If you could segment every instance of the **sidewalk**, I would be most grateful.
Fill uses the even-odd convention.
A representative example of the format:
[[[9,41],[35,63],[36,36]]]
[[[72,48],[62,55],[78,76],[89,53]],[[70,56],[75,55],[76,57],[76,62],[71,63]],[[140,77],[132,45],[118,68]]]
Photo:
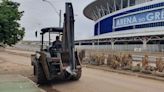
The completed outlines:
[[[0,92],[46,92],[38,88],[36,84],[35,84],[30,80],[27,78],[20,75],[0,75]]]

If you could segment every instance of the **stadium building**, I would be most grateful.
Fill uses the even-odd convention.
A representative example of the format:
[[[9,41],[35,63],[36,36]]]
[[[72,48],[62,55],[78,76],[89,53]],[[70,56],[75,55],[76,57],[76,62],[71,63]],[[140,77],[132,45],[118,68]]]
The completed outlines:
[[[90,38],[84,40],[80,40],[76,41],[76,45],[79,47],[90,48],[100,48],[104,49],[104,48],[108,49],[119,50],[132,50],[132,51],[136,50],[159,51],[163,51],[164,49],[164,19],[164,0],[95,0],[87,6],[85,8],[83,12],[86,17],[94,21],[95,21],[94,32],[94,36]]]

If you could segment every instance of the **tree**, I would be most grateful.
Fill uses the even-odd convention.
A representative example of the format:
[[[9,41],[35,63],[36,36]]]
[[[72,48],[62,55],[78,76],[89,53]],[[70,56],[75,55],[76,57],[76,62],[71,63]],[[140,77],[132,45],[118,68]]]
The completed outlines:
[[[20,5],[19,3],[7,0],[2,0],[0,3],[0,43],[4,45],[8,45],[11,46],[15,44],[19,41],[23,39],[25,31],[25,29],[24,28],[20,26],[19,22],[21,18],[23,15],[23,11],[19,11],[18,9]]]

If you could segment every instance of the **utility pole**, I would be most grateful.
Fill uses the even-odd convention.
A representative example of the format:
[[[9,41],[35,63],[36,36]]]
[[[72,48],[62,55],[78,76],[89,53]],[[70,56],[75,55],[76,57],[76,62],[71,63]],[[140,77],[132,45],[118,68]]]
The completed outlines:
[[[61,20],[62,12],[63,11],[59,10],[59,27],[61,27]]]
[[[42,0],[43,2],[47,2],[51,7],[52,5],[52,7],[57,15],[59,16],[59,26],[61,29],[61,25],[62,21],[61,23],[62,18],[61,20],[62,16],[62,12],[63,11],[59,10],[59,13],[56,8],[50,1],[46,0]],[[50,31],[49,33],[49,46],[51,43],[50,42],[51,38]],[[59,34],[59,38],[61,36],[60,32]]]
[[[52,7],[57,15],[59,16],[59,27],[61,27],[61,20],[62,12],[63,11],[59,10],[59,13],[56,8],[50,1],[46,0],[42,0],[43,2],[47,2],[51,7],[52,5]]]

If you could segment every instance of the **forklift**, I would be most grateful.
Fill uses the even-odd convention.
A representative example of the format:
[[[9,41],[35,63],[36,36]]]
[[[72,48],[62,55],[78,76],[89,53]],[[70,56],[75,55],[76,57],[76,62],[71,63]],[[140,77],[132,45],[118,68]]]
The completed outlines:
[[[80,61],[77,54],[77,51],[75,51],[74,40],[74,17],[73,8],[71,3],[66,3],[66,11],[64,15],[64,21],[63,28],[59,28],[51,27],[41,29],[41,34],[40,32],[41,38],[41,47],[39,51],[36,51],[36,53],[31,55],[31,63],[33,67],[33,70],[36,81],[39,84],[47,83],[48,82],[55,79],[62,79],[75,80],[79,80],[81,76],[82,70],[81,62]],[[48,33],[50,37],[50,34],[57,34],[62,36],[61,46],[58,46],[58,48],[49,44],[48,46],[45,46],[46,41],[44,41],[45,34],[47,34]],[[50,40],[49,38],[49,42],[50,44]]]

